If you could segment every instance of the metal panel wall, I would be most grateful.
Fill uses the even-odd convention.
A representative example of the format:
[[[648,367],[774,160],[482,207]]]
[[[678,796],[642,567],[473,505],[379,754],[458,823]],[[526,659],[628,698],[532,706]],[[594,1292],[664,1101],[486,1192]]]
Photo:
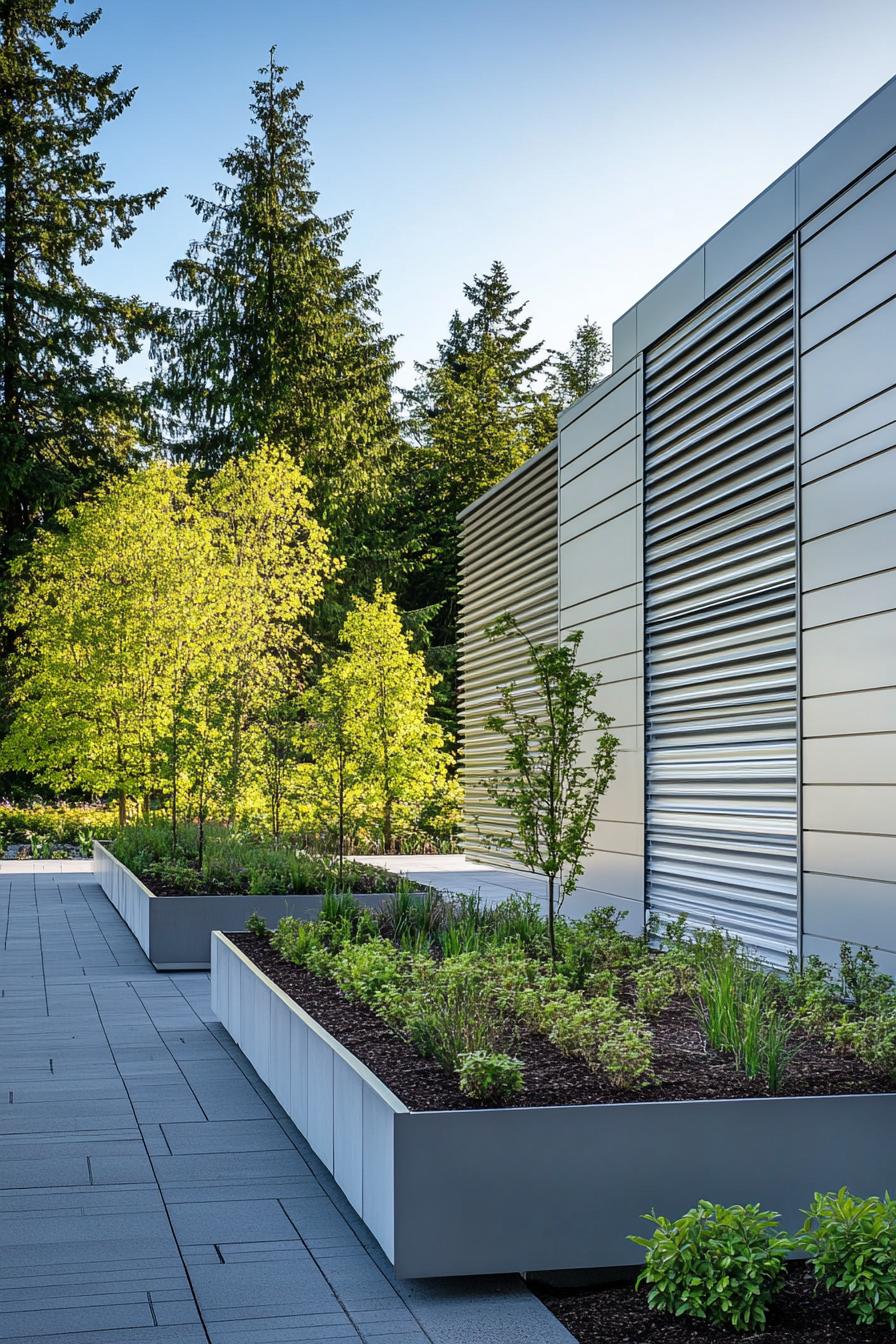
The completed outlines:
[[[536,703],[522,640],[504,640],[492,645],[485,636],[485,627],[504,612],[512,612],[533,641],[556,642],[558,628],[557,525],[557,446],[555,442],[484,496],[462,515],[460,582],[459,725],[461,772],[465,798],[462,828],[463,849],[470,857],[509,863],[505,850],[488,844],[488,835],[512,835],[514,823],[488,797],[484,780],[503,767],[506,741],[485,729],[485,718],[498,708],[498,686],[516,681],[521,701],[533,708]]]
[[[803,696],[804,951],[836,961],[841,940],[873,945],[884,968],[896,972],[896,361],[896,154],[891,154],[817,215],[801,234],[800,260]]]
[[[796,568],[793,247],[789,241],[654,346],[645,357],[645,565],[647,906],[667,919],[685,911],[694,925],[718,924],[743,938],[769,961],[779,962],[798,946]]]
[[[596,906],[612,905],[626,913],[625,929],[633,933],[643,922],[644,858],[642,616],[641,553],[642,544],[641,361],[637,358],[612,374],[560,417],[560,458],[559,462],[561,635],[577,629],[583,632],[579,660],[602,676],[597,705],[615,719],[614,730],[621,742],[616,777],[601,803],[592,852],[586,857],[584,874],[564,913],[575,917]]]

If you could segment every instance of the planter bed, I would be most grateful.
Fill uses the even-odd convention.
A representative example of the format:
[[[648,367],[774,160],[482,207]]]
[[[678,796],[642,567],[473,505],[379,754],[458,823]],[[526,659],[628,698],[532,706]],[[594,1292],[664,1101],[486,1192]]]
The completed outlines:
[[[679,1318],[647,1308],[646,1293],[636,1291],[631,1284],[597,1289],[537,1289],[538,1295],[580,1344],[618,1344],[629,1341],[639,1344],[707,1344],[748,1340],[771,1344],[877,1344],[893,1340],[894,1333],[884,1325],[860,1326],[839,1299],[816,1288],[814,1272],[805,1264],[790,1265],[784,1287],[770,1308],[767,1328],[763,1333],[746,1335],[686,1317]]]
[[[145,954],[158,970],[198,970],[210,968],[211,933],[215,929],[241,927],[253,912],[260,913],[271,925],[287,914],[306,920],[314,920],[321,907],[323,895],[173,894],[160,895],[154,892],[98,841],[93,841],[93,856],[96,881],[132,931]],[[373,908],[382,900],[382,893],[370,893],[357,898]]]
[[[215,935],[212,965],[213,1006],[224,1025],[329,1169],[403,1277],[623,1266],[639,1263],[642,1255],[625,1237],[641,1228],[640,1214],[653,1207],[677,1214],[703,1198],[723,1203],[758,1201],[781,1212],[785,1225],[794,1225],[814,1190],[846,1186],[859,1191],[881,1191],[896,1184],[892,1137],[896,1123],[896,1096],[861,1063],[807,1053],[798,1079],[800,1095],[763,1096],[761,1087],[738,1076],[727,1059],[701,1047],[695,1069],[696,1033],[671,1012],[668,1049],[657,1053],[658,1085],[622,1094],[532,1032],[512,1042],[526,1067],[526,1087],[519,1104],[483,1110],[461,1095],[453,1077],[431,1061],[421,1059],[364,1006],[346,1001],[334,985],[284,962],[264,941],[247,934]],[[663,1081],[664,1058],[671,1074]]]

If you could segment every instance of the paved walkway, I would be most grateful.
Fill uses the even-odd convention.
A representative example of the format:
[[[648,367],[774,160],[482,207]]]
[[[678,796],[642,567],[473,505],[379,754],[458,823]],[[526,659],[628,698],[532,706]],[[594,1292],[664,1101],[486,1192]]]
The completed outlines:
[[[475,861],[462,854],[443,855],[375,855],[359,856],[359,861],[381,867],[390,872],[397,872],[422,885],[430,885],[445,893],[460,894],[479,893],[486,904],[502,901],[511,893],[529,893],[543,903],[547,902],[547,880],[528,872]]]
[[[0,874],[0,1340],[21,1344],[308,1344],[344,1340],[386,1344],[570,1344],[571,1337],[517,1279],[396,1281],[381,1253],[288,1118],[210,1013],[207,974],[157,974],[89,874],[23,870]]]

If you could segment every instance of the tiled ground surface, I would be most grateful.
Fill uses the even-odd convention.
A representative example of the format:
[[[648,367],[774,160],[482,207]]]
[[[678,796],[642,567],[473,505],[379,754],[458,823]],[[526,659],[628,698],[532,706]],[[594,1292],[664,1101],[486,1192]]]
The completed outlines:
[[[0,873],[0,1334],[0,1341],[28,1344],[305,1344],[341,1340],[394,1344],[569,1344],[570,1336],[516,1278],[400,1282],[292,1124],[209,1012],[209,978],[203,974],[162,975],[153,971],[124,923],[86,873],[23,873]]]

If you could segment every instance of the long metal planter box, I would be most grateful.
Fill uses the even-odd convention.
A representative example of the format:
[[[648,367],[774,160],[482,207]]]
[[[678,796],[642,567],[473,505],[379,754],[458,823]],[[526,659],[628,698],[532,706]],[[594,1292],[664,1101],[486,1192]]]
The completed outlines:
[[[152,892],[100,842],[93,841],[93,856],[96,881],[132,931],[145,954],[158,970],[189,970],[210,968],[211,932],[216,929],[241,929],[251,914],[257,911],[272,928],[286,914],[307,920],[314,919],[320,910],[322,895],[284,895],[200,894],[187,896],[159,897]],[[384,898],[380,893],[358,897],[362,903],[374,906]]]
[[[683,1102],[655,1102],[413,1113],[366,1067],[287,996],[220,932],[212,942],[212,1009],[328,1169],[403,1278],[622,1266],[638,1263],[642,1257],[626,1236],[645,1229],[640,1216],[651,1209],[676,1217],[702,1197],[725,1203],[758,1201],[782,1214],[786,1226],[795,1228],[814,1191],[848,1186],[859,1195],[896,1189],[896,1094]]]

